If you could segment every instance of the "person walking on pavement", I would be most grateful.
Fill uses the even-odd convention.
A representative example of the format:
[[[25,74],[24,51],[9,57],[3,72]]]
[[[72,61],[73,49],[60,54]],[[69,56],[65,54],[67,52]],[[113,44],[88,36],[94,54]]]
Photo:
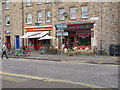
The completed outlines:
[[[7,55],[7,51],[6,42],[2,47],[2,54],[1,59],[3,59],[4,54],[8,60],[9,59]]]

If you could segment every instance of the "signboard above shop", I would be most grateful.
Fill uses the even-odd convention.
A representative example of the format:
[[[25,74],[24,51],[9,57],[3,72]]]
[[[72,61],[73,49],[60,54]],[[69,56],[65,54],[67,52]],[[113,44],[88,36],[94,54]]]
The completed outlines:
[[[55,35],[60,36],[68,36],[68,32],[57,32],[57,34]]]

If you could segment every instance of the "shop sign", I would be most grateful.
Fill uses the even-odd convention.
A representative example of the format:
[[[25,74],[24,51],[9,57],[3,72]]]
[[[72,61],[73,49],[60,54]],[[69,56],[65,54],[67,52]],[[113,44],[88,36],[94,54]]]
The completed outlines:
[[[67,29],[88,29],[93,28],[93,24],[83,24],[81,25],[69,25],[68,24]]]
[[[57,36],[68,36],[68,32],[57,32]]]
[[[80,35],[78,36],[84,38],[89,37],[89,35]]]

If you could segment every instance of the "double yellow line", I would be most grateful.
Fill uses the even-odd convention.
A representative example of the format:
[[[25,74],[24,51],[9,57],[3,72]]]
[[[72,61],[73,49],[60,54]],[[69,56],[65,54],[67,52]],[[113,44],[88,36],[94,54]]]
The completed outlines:
[[[54,79],[43,77],[39,77],[26,75],[18,74],[12,73],[0,72],[1,75],[5,75],[17,77],[30,78],[31,79],[42,80],[48,82],[59,82],[68,83],[80,85],[86,86],[90,88],[106,88],[104,87],[98,86],[84,83],[79,82],[75,82],[67,80]]]

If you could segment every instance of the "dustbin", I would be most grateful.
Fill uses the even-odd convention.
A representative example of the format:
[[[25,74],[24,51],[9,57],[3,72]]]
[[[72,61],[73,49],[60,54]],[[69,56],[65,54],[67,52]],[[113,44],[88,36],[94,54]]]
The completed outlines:
[[[114,45],[110,45],[109,51],[109,55],[114,56],[114,55],[119,56],[120,56],[120,44],[112,44]]]

